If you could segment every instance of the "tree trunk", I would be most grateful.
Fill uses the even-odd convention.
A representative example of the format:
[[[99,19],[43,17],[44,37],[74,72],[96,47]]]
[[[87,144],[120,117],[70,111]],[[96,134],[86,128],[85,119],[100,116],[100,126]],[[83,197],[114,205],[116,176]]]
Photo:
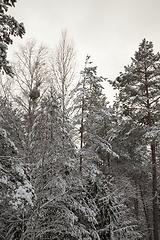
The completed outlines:
[[[154,236],[154,240],[159,240],[158,227],[158,199],[157,182],[157,178],[156,161],[156,150],[155,143],[154,141],[151,145],[152,161],[152,181],[153,187],[152,191],[153,197],[153,228]],[[148,116],[148,120],[150,128],[152,125],[151,119],[151,115],[149,111]]]
[[[146,220],[147,227],[148,231],[148,239],[151,240],[152,240],[152,236],[151,229],[149,221],[149,218],[148,209],[145,203],[144,196],[141,185],[139,182],[139,186],[141,198],[143,206],[145,216]]]
[[[24,240],[24,225],[25,227],[24,222],[24,208],[23,206],[22,219],[22,235],[21,239]]]
[[[159,240],[158,227],[158,198],[157,185],[157,181],[156,164],[156,154],[155,143],[154,141],[151,145],[152,161],[152,171],[153,191],[153,224],[154,240]],[[152,127],[152,121],[150,109],[151,105],[149,100],[149,96],[148,83],[147,74],[145,74],[146,86],[146,94],[147,100],[148,118],[148,123],[149,127]],[[146,68],[145,71],[146,73]]]
[[[153,185],[153,219],[154,235],[154,240],[159,240],[158,227],[158,200],[157,183],[157,178],[156,163],[155,148],[155,144],[154,142],[151,146],[152,156],[152,169]]]
[[[47,129],[46,132],[46,138],[45,143],[44,150],[42,158],[42,164],[41,179],[41,189],[39,201],[38,206],[36,219],[35,226],[34,240],[38,239],[37,238],[37,233],[39,218],[41,205],[42,201],[44,186],[44,164],[46,151],[47,145],[47,138],[48,140],[47,135]]]
[[[81,120],[80,133],[80,149],[84,148],[83,147],[83,134],[84,128],[83,124],[84,118],[83,120],[84,108],[84,97],[83,95],[82,102],[82,113],[81,111],[82,116]],[[81,154],[80,156],[80,173],[81,185],[79,189],[80,194],[79,195],[80,200],[81,202],[82,188],[82,166],[83,158]],[[78,221],[80,222],[81,221],[80,216],[79,217]],[[84,84],[85,84],[83,81],[83,92],[84,90]]]
[[[136,193],[136,199],[134,200],[135,212],[137,218],[138,220],[139,214],[139,206],[138,193],[138,189],[137,182],[135,179]]]
[[[66,111],[65,106],[65,78],[63,75],[62,82],[62,107],[63,121],[63,129],[64,127],[65,119],[64,115],[65,117],[65,109]]]

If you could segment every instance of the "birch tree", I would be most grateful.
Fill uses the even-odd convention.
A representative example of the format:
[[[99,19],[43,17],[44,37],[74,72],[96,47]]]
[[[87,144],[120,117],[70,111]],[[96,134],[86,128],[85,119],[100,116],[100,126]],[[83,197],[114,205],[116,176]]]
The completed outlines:
[[[24,139],[27,147],[26,150],[29,149],[29,136],[33,123],[35,117],[37,112],[40,105],[40,102],[49,86],[50,77],[49,76],[49,70],[47,66],[47,62],[48,50],[46,46],[42,45],[38,46],[35,40],[32,40],[27,42],[24,46],[20,46],[18,51],[14,53],[14,58],[13,67],[15,75],[14,78],[14,89],[10,93],[12,97],[14,104],[17,108],[21,114],[23,121],[23,126],[26,133],[26,139]]]
[[[53,81],[53,85],[56,89],[57,93],[61,99],[61,105],[63,113],[65,116],[68,110],[71,105],[71,97],[69,94],[75,83],[76,79],[76,53],[73,41],[69,39],[68,40],[68,35],[66,30],[65,29],[62,33],[61,38],[58,45],[55,50],[52,57],[51,58],[51,66]],[[63,117],[63,123],[65,120],[63,115]]]

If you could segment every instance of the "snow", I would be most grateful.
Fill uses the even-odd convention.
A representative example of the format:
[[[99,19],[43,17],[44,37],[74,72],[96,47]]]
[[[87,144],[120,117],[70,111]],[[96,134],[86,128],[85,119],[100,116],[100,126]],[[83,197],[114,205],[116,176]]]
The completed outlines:
[[[0,179],[0,182],[7,185],[8,184],[8,180],[6,176],[2,176]]]
[[[32,198],[33,196],[32,197],[32,192],[30,192],[30,188],[29,184],[26,184],[26,185],[22,187],[21,185],[18,189],[16,189],[15,195],[14,193],[13,199],[15,200],[14,205],[14,207],[18,208],[20,204],[21,206],[23,203],[23,201],[28,203],[29,205],[33,206]]]
[[[3,123],[5,122],[3,118],[1,116],[0,118],[0,122]]]
[[[159,128],[155,126],[156,127],[149,128],[151,129],[144,134],[144,139],[151,141],[156,140],[157,139],[158,141],[158,137],[160,141],[160,129]]]
[[[7,133],[5,129],[0,128],[0,132],[1,136],[4,136],[2,137],[7,138]]]
[[[5,197],[8,198],[8,202],[11,204],[14,209],[21,208],[22,208],[27,205],[33,206],[33,202],[35,198],[35,194],[34,189],[31,183],[28,179],[27,173],[25,173],[24,167],[20,159],[18,159],[14,157],[5,157],[4,162],[4,167],[3,165],[3,161],[1,162],[0,167],[2,174],[0,178],[0,183],[4,184],[6,190]]]
[[[16,170],[19,174],[20,175],[23,177],[24,177],[24,171],[18,164],[15,168]]]
[[[33,200],[35,197],[35,195],[34,190],[31,184],[28,180],[24,180],[24,184],[23,185],[17,184],[20,185],[16,189],[12,195],[12,198],[10,202],[13,206],[13,208],[18,209],[16,208],[22,207],[23,209],[24,205],[28,205],[33,206]]]

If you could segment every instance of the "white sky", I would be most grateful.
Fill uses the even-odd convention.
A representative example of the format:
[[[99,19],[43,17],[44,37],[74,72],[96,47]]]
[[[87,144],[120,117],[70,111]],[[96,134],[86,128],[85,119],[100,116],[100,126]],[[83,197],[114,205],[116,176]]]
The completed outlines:
[[[69,38],[73,39],[77,53],[77,60],[81,71],[84,67],[84,63],[87,53],[93,57],[91,59],[98,68],[98,74],[113,80],[118,76],[120,71],[123,71],[125,65],[131,64],[130,58],[134,56],[134,52],[138,49],[139,44],[143,38],[153,42],[155,51],[155,53],[160,51],[160,0],[22,0],[18,0],[16,6],[9,10],[9,14],[13,15],[19,22],[23,22],[26,29],[26,33],[23,39],[14,38],[14,44],[9,47],[9,58],[11,59],[12,52],[17,49],[17,44],[25,44],[26,40],[31,38],[35,38],[39,44],[42,42],[53,48],[58,44],[63,29],[67,29]],[[112,102],[114,93],[111,86],[107,83],[105,83],[105,92],[109,101]]]

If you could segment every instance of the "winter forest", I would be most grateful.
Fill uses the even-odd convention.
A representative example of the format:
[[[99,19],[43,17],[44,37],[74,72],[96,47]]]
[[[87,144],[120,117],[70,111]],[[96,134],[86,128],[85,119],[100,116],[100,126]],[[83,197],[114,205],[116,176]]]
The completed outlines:
[[[160,53],[154,53],[152,42],[142,39],[131,59],[131,64],[124,67],[115,80],[108,80],[106,76],[97,76],[97,67],[93,65],[95,60],[88,54],[84,60],[84,69],[78,71],[74,44],[67,35],[67,30],[63,31],[54,49],[48,47],[33,40],[28,41],[25,45],[21,45],[15,53],[12,61],[8,61],[7,52],[9,45],[13,43],[13,37],[22,37],[25,33],[25,26],[7,13],[9,7],[14,7],[17,0],[1,0],[0,5],[0,147],[0,240],[122,240],[126,239],[137,240],[159,240],[160,232],[160,95]],[[103,86],[103,81],[108,81],[117,92],[112,106],[108,101]]]

